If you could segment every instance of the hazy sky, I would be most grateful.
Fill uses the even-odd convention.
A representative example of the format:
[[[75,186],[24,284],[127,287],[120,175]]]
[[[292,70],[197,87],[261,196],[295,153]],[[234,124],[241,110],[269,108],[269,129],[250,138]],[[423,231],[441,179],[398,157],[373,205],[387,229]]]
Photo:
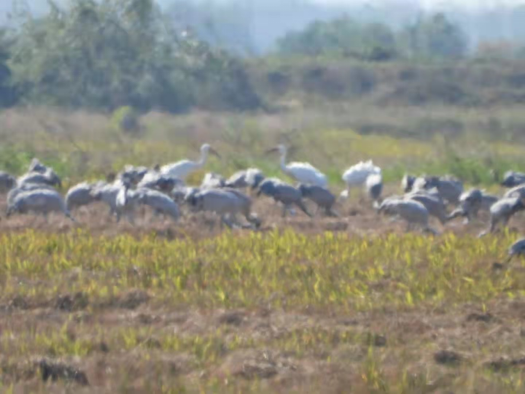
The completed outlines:
[[[525,0],[370,0],[366,1],[360,0],[311,0],[315,2],[325,4],[370,4],[371,6],[383,4],[394,4],[407,3],[418,4],[425,8],[443,8],[450,4],[456,7],[481,8],[485,9],[488,8],[496,8],[509,5],[525,4]]]

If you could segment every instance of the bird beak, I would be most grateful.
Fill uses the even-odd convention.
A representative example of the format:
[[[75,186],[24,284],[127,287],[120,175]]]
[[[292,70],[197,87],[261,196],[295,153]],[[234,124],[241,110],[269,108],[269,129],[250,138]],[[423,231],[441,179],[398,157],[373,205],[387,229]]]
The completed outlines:
[[[271,149],[270,149],[265,152],[265,155],[268,155],[275,152],[278,152],[279,149],[276,147]]]
[[[222,158],[218,152],[214,149],[211,146],[209,150],[210,152],[211,153],[220,159],[222,159]]]

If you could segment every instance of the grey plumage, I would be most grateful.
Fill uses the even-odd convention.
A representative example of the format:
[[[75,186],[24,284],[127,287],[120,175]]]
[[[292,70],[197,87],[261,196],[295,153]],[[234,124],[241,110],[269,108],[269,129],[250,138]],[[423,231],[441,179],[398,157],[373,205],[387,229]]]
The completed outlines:
[[[509,198],[503,198],[495,203],[490,207],[490,226],[488,230],[481,232],[479,236],[481,237],[496,230],[499,224],[506,226],[512,216],[516,213],[525,209],[525,206],[521,198],[517,197],[513,197]]]
[[[319,207],[317,208],[322,208],[328,216],[340,216],[332,209],[336,201],[336,196],[327,189],[319,186],[313,185],[307,185],[301,184],[298,189],[303,197],[312,201]]]
[[[96,201],[96,199],[93,194],[93,191],[98,188],[103,187],[107,183],[100,181],[102,182],[93,183],[83,182],[76,185],[70,188],[67,193],[65,198],[66,204],[67,209],[71,211],[76,208],[83,206],[88,205]]]
[[[419,226],[425,231],[435,234],[438,233],[430,227],[428,223],[429,214],[428,211],[423,204],[417,201],[408,199],[409,200],[390,198],[383,200],[377,212],[393,216],[398,216],[407,222],[407,231],[411,230],[414,226]]]
[[[260,227],[260,221],[255,215],[251,213],[251,207],[252,203],[250,198],[237,190],[227,188],[225,189],[210,189],[202,190],[188,197],[188,203],[197,211],[202,211],[213,212],[221,217],[221,221],[232,228],[236,215],[240,212],[250,223],[256,227]]]
[[[56,190],[51,186],[43,184],[37,184],[25,183],[10,190],[8,194],[7,195],[7,203],[8,205],[12,204],[17,196],[22,193],[25,192],[37,190]]]
[[[239,171],[233,174],[225,183],[225,187],[236,188],[249,188],[247,187],[255,188],[263,181],[265,177],[263,173],[259,169],[255,168],[251,168]]]
[[[416,177],[411,175],[405,174],[402,179],[401,184],[401,185],[403,192],[407,193],[411,191],[412,191],[413,186],[416,179]]]
[[[48,167],[44,173],[37,172],[33,172],[27,173],[22,176],[17,180],[17,184],[20,185],[28,183],[39,184],[44,184],[52,186],[56,186],[61,187],[61,180],[55,172]]]
[[[286,212],[292,205],[296,205],[298,207],[306,214],[311,217],[313,216],[308,211],[302,200],[302,193],[296,188],[276,178],[270,178],[264,180],[259,186],[257,196],[263,194],[273,198],[274,200],[283,204],[282,217],[286,216]]]
[[[176,178],[172,177],[168,175],[163,175],[159,173],[147,175],[137,184],[137,189],[141,189],[144,188],[158,190],[164,192],[171,192],[175,188],[184,186],[184,182]]]
[[[458,217],[466,217],[467,222],[470,222],[473,218],[477,217],[479,210],[490,211],[491,206],[498,201],[498,197],[486,193],[479,189],[472,189],[460,195],[459,207],[454,210],[449,216],[449,220]]]
[[[141,166],[136,167],[132,165],[126,165],[123,171],[120,172],[117,177],[123,180],[135,185],[139,183],[150,170],[147,167]]]
[[[143,188],[145,189],[136,189],[134,197],[139,204],[148,206],[152,208],[156,214],[163,214],[170,217],[176,222],[180,216],[180,211],[178,205],[167,195],[161,192],[156,190],[149,189]]]
[[[134,224],[134,210],[136,206],[138,198],[136,191],[130,189],[130,183],[124,182],[120,187],[116,195],[115,200],[115,207],[116,219],[118,223],[123,215],[124,215],[128,221],[132,224]]]
[[[92,192],[93,197],[98,201],[101,201],[108,205],[109,209],[109,215],[111,216],[117,214],[117,209],[116,200],[117,196],[124,184],[121,179],[117,179],[117,180],[109,184],[105,184],[99,187],[94,188]]]
[[[519,172],[511,171],[507,171],[504,175],[501,185],[508,188],[512,188],[522,184],[525,184],[525,174]]]
[[[405,196],[405,199],[410,200],[416,201],[424,205],[428,212],[428,214],[438,219],[442,225],[447,222],[448,218],[445,206],[441,198],[437,196],[430,194],[426,194],[419,192],[415,192],[417,193],[412,193]]]
[[[50,168],[41,163],[38,158],[33,158],[29,165],[28,169],[28,173],[35,172],[44,174],[42,173],[45,173]]]
[[[368,195],[372,201],[377,202],[381,199],[383,189],[382,174],[372,174],[367,177],[365,184],[365,187]]]
[[[8,173],[3,171],[0,171],[0,193],[4,193],[7,192],[12,189],[16,185],[16,181],[15,177],[14,177]]]
[[[63,198],[57,191],[48,189],[36,189],[38,190],[25,191],[18,194],[8,206],[6,213],[8,217],[14,213],[28,213],[30,212],[43,214],[45,216],[52,212],[58,212],[62,213],[71,220],[75,221],[67,209]]]
[[[508,250],[508,257],[507,262],[509,262],[514,256],[518,256],[525,255],[525,238],[522,238],[512,244],[510,248]]]
[[[525,184],[523,184],[514,187],[510,189],[504,194],[504,198],[509,198],[513,197],[524,198],[525,196]]]
[[[440,177],[426,177],[425,188],[426,189],[436,188],[444,201],[451,204],[457,204],[463,191],[463,186],[462,182],[450,176],[444,176]]]

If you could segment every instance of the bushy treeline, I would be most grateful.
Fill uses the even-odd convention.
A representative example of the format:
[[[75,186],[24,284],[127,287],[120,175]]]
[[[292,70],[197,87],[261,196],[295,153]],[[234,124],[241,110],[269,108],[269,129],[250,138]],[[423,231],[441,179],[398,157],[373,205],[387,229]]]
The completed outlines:
[[[178,112],[197,105],[202,108],[237,109],[257,108],[260,104],[241,61],[221,50],[214,48],[193,36],[190,31],[175,31],[156,6],[154,0],[70,0],[65,8],[50,2],[51,12],[40,18],[34,18],[30,15],[18,15],[21,20],[16,29],[4,31],[0,38],[0,105],[10,105],[17,99],[22,102],[109,110],[126,105],[142,110],[155,109]]]
[[[370,70],[370,64],[361,65],[351,76],[339,75],[339,71],[321,68],[303,71],[301,62],[295,62],[294,56],[304,57],[323,56],[331,63],[334,58],[349,58],[368,62],[404,60],[457,60],[469,55],[466,37],[461,28],[441,14],[421,18],[407,26],[395,29],[381,23],[363,23],[346,16],[311,23],[302,31],[288,33],[278,41],[277,56],[292,59],[290,77],[280,69],[266,70],[264,64],[273,62],[248,61],[238,55],[249,40],[249,24],[235,23],[226,19],[207,19],[218,11],[200,14],[201,7],[191,7],[179,0],[164,15],[154,0],[64,0],[59,4],[49,0],[50,12],[38,18],[28,13],[18,13],[13,28],[0,29],[0,108],[26,103],[108,111],[123,107],[146,111],[153,109],[177,113],[193,108],[221,110],[249,110],[263,107],[263,97],[274,99],[267,91],[282,92],[299,87],[308,94],[320,92],[330,97],[345,98],[364,95],[373,91],[378,83]],[[423,72],[424,78],[404,78],[398,91],[411,93],[409,102],[421,102],[422,91],[429,100],[450,103],[487,101],[461,92],[475,90],[468,87],[449,86],[439,81],[433,85],[436,89],[425,87],[431,79]],[[487,59],[515,56],[516,50],[497,45],[480,47]],[[204,30],[192,26],[206,24],[207,20],[212,26]],[[260,78],[261,70],[269,72],[269,79]],[[236,41],[237,46],[223,44]],[[404,96],[395,94],[395,101]],[[513,95],[509,100],[518,100]]]
[[[278,41],[278,50],[281,55],[333,56],[347,57],[375,61],[384,61],[401,58],[436,60],[443,59],[457,59],[466,55],[467,47],[467,39],[460,27],[452,22],[444,14],[436,14],[432,16],[419,18],[417,22],[398,30],[392,29],[385,24],[377,23],[364,24],[346,16],[327,21],[317,21],[310,24],[302,31],[288,33]]]

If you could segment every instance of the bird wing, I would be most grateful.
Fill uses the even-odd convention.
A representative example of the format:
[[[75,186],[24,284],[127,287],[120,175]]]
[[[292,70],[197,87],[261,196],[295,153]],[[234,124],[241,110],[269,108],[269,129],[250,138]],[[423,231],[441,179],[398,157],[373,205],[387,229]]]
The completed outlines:
[[[185,177],[190,170],[194,167],[194,163],[189,160],[181,160],[181,161],[174,163],[167,164],[162,167],[160,172],[165,175],[175,176],[180,177]]]

